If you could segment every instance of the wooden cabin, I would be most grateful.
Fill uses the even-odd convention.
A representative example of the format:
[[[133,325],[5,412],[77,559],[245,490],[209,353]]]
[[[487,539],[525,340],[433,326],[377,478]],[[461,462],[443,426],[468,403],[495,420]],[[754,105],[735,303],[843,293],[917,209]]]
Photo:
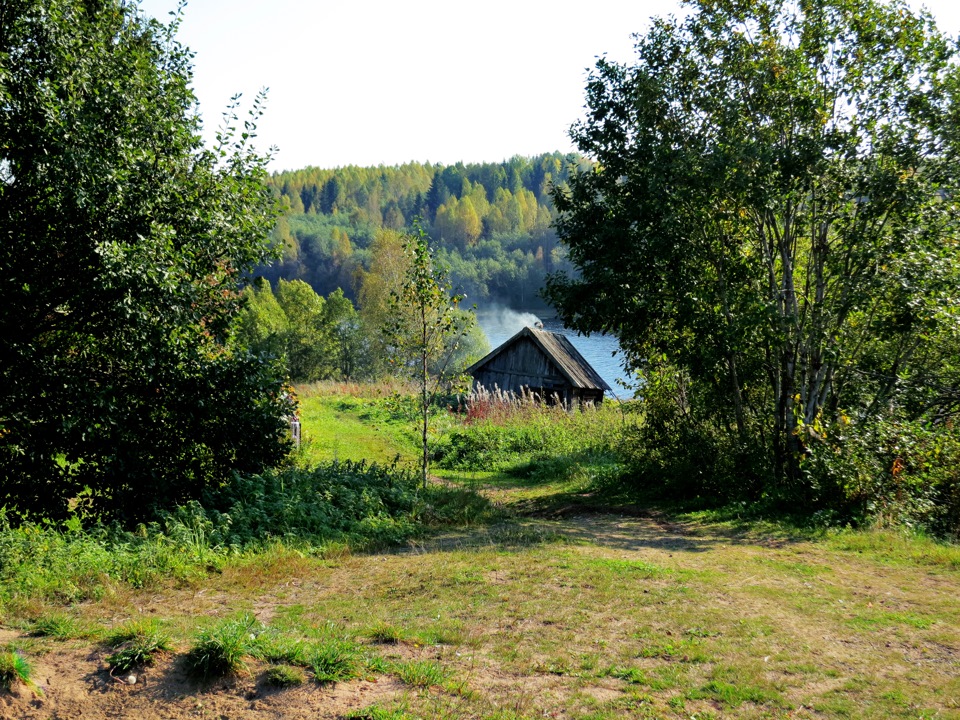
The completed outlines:
[[[497,389],[518,394],[531,392],[548,402],[560,401],[565,405],[589,403],[601,404],[605,392],[612,390],[582,356],[566,336],[548,331],[526,327],[483,358],[468,368],[466,372],[473,377],[475,387],[481,386],[488,390]]]

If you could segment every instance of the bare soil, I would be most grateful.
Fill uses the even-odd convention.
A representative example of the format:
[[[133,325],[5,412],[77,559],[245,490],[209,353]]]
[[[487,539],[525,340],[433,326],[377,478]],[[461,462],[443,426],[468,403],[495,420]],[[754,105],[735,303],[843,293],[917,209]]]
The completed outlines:
[[[10,692],[0,694],[0,717],[4,720],[90,720],[102,718],[140,720],[179,720],[187,718],[209,718],[217,720],[297,720],[339,718],[350,711],[389,699],[404,691],[403,685],[391,678],[373,678],[320,687],[309,681],[300,687],[281,689],[270,687],[262,681],[263,667],[252,665],[250,674],[230,678],[207,684],[199,684],[185,676],[177,656],[163,658],[153,666],[138,673],[133,685],[111,675],[104,659],[107,653],[101,649],[60,649],[45,655],[34,662],[33,676],[41,694],[21,685],[15,685]]]

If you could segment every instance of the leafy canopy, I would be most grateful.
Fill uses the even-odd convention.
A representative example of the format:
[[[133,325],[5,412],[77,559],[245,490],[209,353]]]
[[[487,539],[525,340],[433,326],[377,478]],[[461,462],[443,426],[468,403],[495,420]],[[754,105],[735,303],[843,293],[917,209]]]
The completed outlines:
[[[676,481],[691,492],[756,492],[817,499],[857,494],[854,480],[811,476],[803,463],[821,448],[836,452],[845,437],[882,417],[929,418],[956,408],[956,393],[935,391],[956,385],[942,370],[955,365],[957,318],[957,74],[955,45],[938,32],[928,14],[913,14],[904,3],[867,0],[691,0],[686,20],[659,20],[636,42],[637,63],[627,66],[600,59],[587,84],[587,118],[572,128],[574,141],[597,166],[571,178],[568,191],[556,193],[558,231],[579,274],[552,276],[547,292],[568,325],[579,330],[614,332],[644,379],[649,416],[647,446],[665,464],[692,458]],[[708,479],[726,462],[726,476],[715,488]]]
[[[0,5],[0,237],[0,309],[0,503],[58,517],[80,496],[97,511],[130,519],[146,516],[153,505],[183,502],[236,471],[258,471],[280,460],[286,451],[280,436],[286,409],[275,369],[234,346],[231,325],[240,306],[239,279],[268,257],[265,241],[274,219],[273,202],[265,186],[265,159],[250,148],[262,98],[258,98],[242,130],[234,130],[236,103],[229,109],[215,149],[204,149],[191,82],[191,53],[173,39],[177,28],[143,18],[135,4],[121,0],[11,0]]]

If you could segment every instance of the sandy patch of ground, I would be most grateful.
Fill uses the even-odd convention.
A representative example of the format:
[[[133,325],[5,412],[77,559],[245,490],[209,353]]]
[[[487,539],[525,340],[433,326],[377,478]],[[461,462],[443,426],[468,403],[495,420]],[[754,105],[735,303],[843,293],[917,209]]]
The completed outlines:
[[[49,653],[35,660],[33,676],[42,694],[38,694],[21,685],[15,685],[10,692],[0,693],[0,720],[98,720],[102,718],[138,720],[181,720],[187,718],[208,718],[212,720],[306,720],[338,718],[351,711],[389,700],[406,689],[397,681],[389,677],[348,682],[322,687],[309,681],[300,687],[281,689],[272,688],[262,681],[264,666],[252,665],[250,674],[200,685],[187,677],[177,656],[166,657],[139,674],[134,685],[123,684],[109,674],[101,651],[88,649]]]

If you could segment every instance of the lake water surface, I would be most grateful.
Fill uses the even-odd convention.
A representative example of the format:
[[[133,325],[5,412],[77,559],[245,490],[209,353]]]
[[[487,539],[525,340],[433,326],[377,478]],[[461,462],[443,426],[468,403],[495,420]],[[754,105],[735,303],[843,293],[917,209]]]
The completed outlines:
[[[479,325],[486,335],[492,350],[526,327],[533,327],[538,320],[543,323],[544,329],[566,336],[582,355],[613,390],[615,395],[622,398],[631,397],[632,393],[618,384],[616,380],[626,380],[628,377],[621,366],[621,356],[618,341],[614,336],[594,334],[589,337],[579,335],[575,332],[565,328],[558,318],[524,310],[516,310],[500,307],[477,309],[476,314]]]

